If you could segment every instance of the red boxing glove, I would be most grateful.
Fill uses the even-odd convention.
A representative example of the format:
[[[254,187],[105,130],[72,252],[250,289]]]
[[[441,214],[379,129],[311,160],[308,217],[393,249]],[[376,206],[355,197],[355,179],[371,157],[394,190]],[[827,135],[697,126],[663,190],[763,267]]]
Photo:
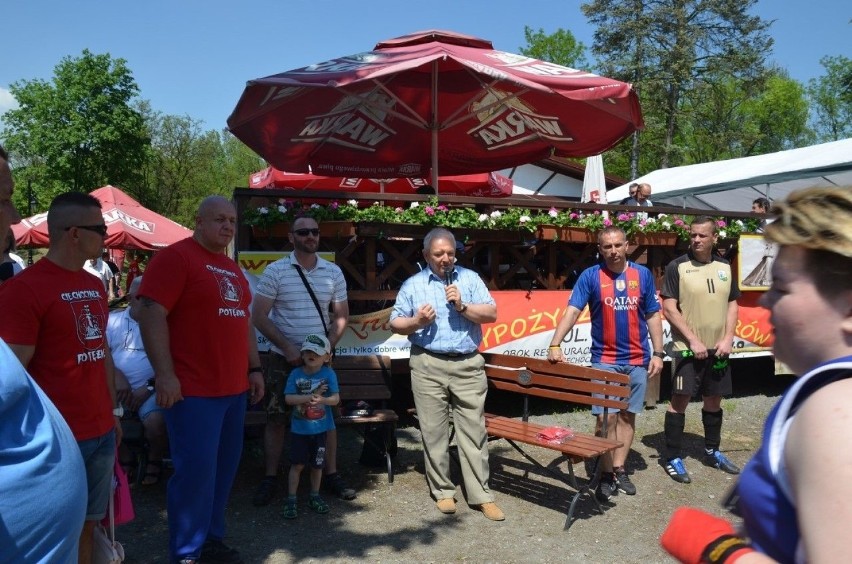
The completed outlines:
[[[660,539],[660,543],[665,550],[681,562],[686,564],[717,563],[733,563],[740,557],[754,550],[746,540],[738,536],[729,522],[700,510],[688,507],[680,507],[674,512],[666,529]]]

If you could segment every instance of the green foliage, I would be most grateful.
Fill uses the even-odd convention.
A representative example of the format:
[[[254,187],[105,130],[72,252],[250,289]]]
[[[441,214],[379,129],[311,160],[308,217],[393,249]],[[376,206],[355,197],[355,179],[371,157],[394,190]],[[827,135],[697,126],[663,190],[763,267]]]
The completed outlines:
[[[804,89],[800,83],[791,79],[781,69],[770,69],[762,78],[754,80],[746,80],[725,75],[709,77],[684,97],[682,124],[677,139],[678,145],[684,147],[683,158],[686,164],[758,155],[793,148],[807,144],[813,137],[807,125],[808,108]]]
[[[826,142],[839,140],[852,137],[852,60],[844,56],[823,57],[820,62],[826,72],[823,76],[813,79],[809,82],[808,91],[814,112],[813,123],[819,141]]]
[[[585,57],[586,46],[577,40],[571,32],[560,28],[551,34],[545,34],[543,29],[534,30],[528,26],[524,26],[524,31],[527,47],[520,47],[520,53],[540,60],[578,69],[588,69],[588,63]]]
[[[22,169],[18,182],[31,182],[40,207],[45,207],[56,193],[72,189],[87,192],[106,184],[129,185],[138,183],[148,141],[141,114],[130,105],[138,95],[138,87],[124,59],[112,59],[109,54],[97,55],[85,49],[79,58],[64,57],[56,67],[51,82],[40,80],[21,80],[10,85],[10,91],[20,105],[18,109],[8,111],[4,116],[6,127],[4,134],[7,149],[15,155],[16,166]]]
[[[640,133],[636,146],[623,143],[617,150],[621,157],[609,160],[619,164],[628,159],[630,164],[627,170],[616,169],[617,173],[634,176],[639,172],[688,163],[688,149],[679,133],[689,126],[690,115],[685,112],[689,94],[715,77],[726,76],[745,81],[760,77],[772,43],[767,33],[770,23],[749,14],[757,0],[732,1],[726,0],[592,0],[582,4],[581,9],[596,28],[592,50],[598,56],[601,73],[633,83],[639,93],[647,128]]]

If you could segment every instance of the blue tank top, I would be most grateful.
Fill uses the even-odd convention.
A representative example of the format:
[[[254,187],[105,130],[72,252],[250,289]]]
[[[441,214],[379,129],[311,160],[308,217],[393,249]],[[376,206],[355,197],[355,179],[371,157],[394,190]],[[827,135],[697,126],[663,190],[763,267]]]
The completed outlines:
[[[765,425],[760,448],[744,468],[738,486],[739,501],[737,507],[743,519],[747,535],[756,549],[780,562],[802,562],[804,556],[800,551],[800,532],[796,512],[783,467],[784,445],[791,418],[807,397],[820,388],[840,379],[852,377],[852,357],[844,357],[822,365],[802,376],[784,394],[770,412]]]

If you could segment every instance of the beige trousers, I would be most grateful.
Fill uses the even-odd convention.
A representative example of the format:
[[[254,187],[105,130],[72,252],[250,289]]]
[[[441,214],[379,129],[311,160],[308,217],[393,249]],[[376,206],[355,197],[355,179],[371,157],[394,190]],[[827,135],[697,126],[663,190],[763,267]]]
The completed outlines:
[[[427,484],[434,499],[453,498],[456,490],[450,475],[449,434],[449,419],[451,407],[462,475],[468,503],[472,506],[494,501],[488,486],[489,468],[486,431],[483,413],[487,387],[483,356],[476,354],[455,358],[444,358],[413,347],[410,358],[411,384],[422,436]]]

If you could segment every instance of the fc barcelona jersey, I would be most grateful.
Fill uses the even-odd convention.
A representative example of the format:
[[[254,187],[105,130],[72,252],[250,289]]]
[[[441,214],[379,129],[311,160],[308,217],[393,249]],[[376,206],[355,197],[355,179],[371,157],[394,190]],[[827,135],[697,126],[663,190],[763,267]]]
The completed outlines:
[[[649,363],[651,351],[648,342],[647,316],[660,310],[653,278],[649,270],[643,266],[630,262],[622,273],[615,273],[607,269],[605,265],[597,265],[583,271],[572,291],[568,304],[582,311],[588,304],[591,320],[591,362],[599,363],[645,366]]]

